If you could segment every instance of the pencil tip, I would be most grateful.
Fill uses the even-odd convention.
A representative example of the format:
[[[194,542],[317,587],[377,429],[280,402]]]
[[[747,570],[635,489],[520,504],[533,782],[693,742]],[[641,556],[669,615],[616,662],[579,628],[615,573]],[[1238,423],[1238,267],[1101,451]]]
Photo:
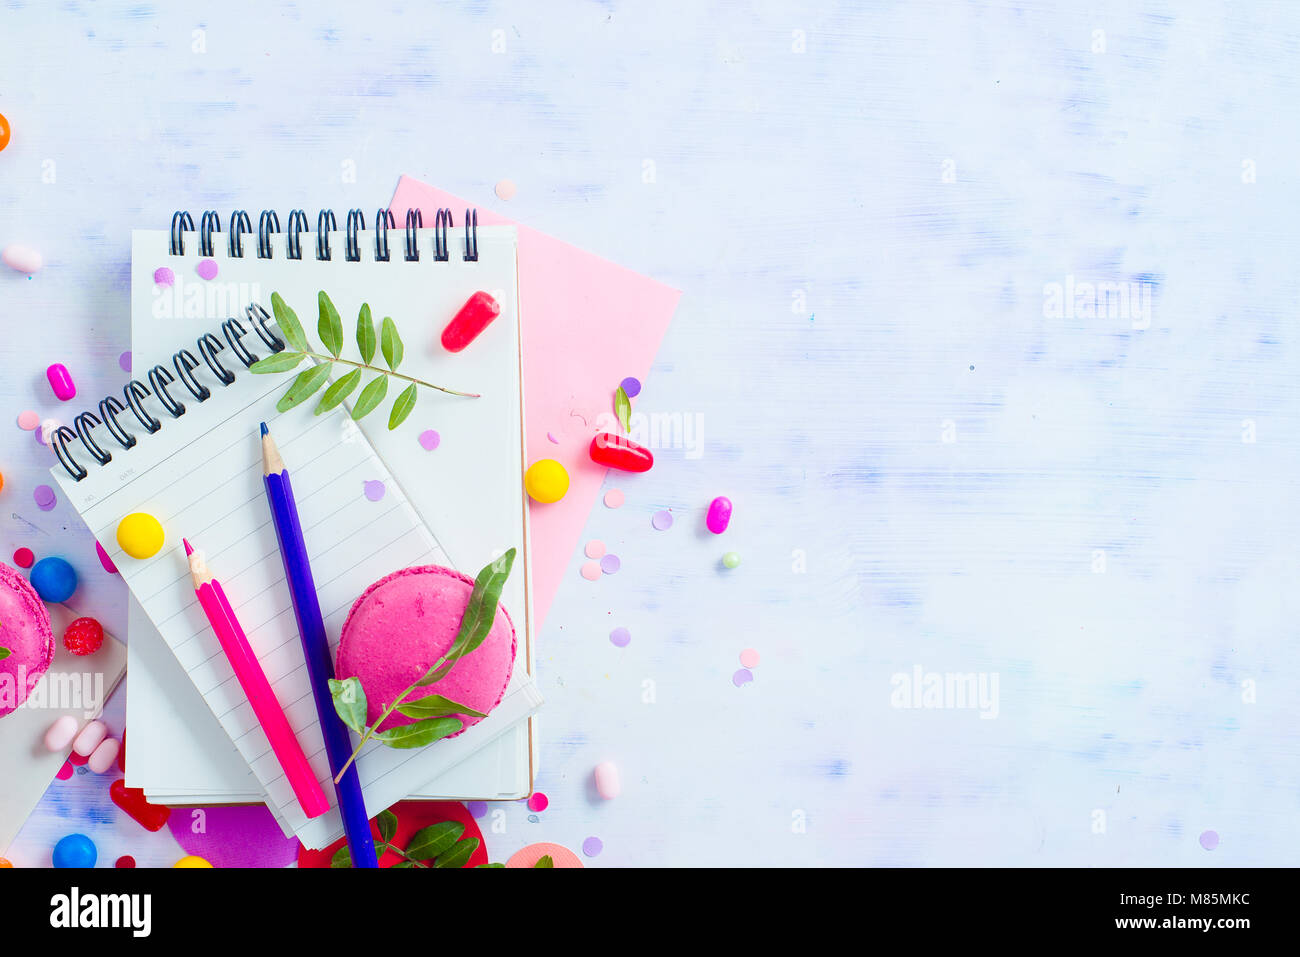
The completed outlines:
[[[260,432],[261,436],[266,436],[268,433],[268,429],[265,422],[260,422]]]
[[[183,538],[183,542],[186,554],[188,556],[193,554],[193,549],[191,545],[188,540]]]

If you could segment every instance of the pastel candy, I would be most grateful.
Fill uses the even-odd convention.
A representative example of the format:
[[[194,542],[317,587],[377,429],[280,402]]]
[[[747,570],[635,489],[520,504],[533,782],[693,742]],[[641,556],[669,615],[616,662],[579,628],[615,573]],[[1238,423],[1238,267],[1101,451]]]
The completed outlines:
[[[31,247],[20,244],[13,244],[6,247],[0,257],[7,266],[19,272],[29,275],[36,274],[43,266],[43,258],[39,251]]]
[[[97,850],[95,845],[87,836],[77,833],[62,838],[55,846],[52,853],[52,863],[54,868],[93,868],[97,859]]]
[[[149,558],[158,553],[164,544],[165,534],[162,525],[153,515],[143,512],[136,512],[127,515],[120,521],[116,531],[116,538],[119,545],[129,556],[141,560]]]
[[[653,456],[650,450],[622,436],[606,432],[600,432],[592,440],[589,447],[589,457],[595,464],[631,472],[646,472],[653,466]]]
[[[75,571],[65,559],[55,556],[40,559],[30,572],[31,585],[43,601],[54,603],[64,602],[73,595],[77,587],[78,579]]]
[[[102,774],[109,770],[117,760],[120,748],[120,743],[117,739],[107,738],[96,747],[88,759],[87,766],[93,773]]]
[[[706,524],[709,531],[715,534],[720,534],[726,531],[732,516],[733,506],[730,499],[723,496],[718,496],[711,502],[706,515]]]
[[[76,735],[78,728],[78,721],[70,715],[64,715],[57,719],[48,729],[44,738],[44,745],[50,752],[61,752],[67,749]]]
[[[107,735],[107,726],[101,721],[96,720],[89,722],[83,730],[78,734],[73,743],[73,751],[77,754],[87,758],[97,748]]]
[[[597,791],[603,799],[610,800],[619,796],[621,792],[621,782],[617,766],[611,762],[603,762],[594,769],[594,778]]]
[[[461,351],[476,338],[501,313],[500,305],[487,293],[479,291],[472,294],[445,328],[441,336],[441,343],[446,350],[453,353]]]
[[[0,562],[0,645],[8,650],[9,654],[0,659],[0,689],[6,689],[0,696],[0,719],[26,702],[31,690],[53,661],[56,646],[48,612],[33,586],[10,566]],[[0,775],[8,772],[0,768]]]
[[[76,388],[69,371],[66,366],[60,363],[54,363],[47,368],[47,378],[57,398],[63,401],[68,401],[76,396]]]
[[[165,826],[170,815],[170,807],[151,804],[145,796],[142,788],[127,788],[124,779],[117,779],[110,787],[110,798],[115,804],[147,830],[155,832]]]

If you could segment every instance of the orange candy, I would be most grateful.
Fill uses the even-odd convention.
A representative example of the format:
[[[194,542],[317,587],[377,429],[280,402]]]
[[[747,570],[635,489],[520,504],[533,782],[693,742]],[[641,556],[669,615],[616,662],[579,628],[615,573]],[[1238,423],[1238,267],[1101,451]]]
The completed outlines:
[[[9,123],[3,114],[0,114],[0,152],[9,144],[11,133]]]
[[[13,864],[5,858],[0,857],[0,869],[13,868]]]

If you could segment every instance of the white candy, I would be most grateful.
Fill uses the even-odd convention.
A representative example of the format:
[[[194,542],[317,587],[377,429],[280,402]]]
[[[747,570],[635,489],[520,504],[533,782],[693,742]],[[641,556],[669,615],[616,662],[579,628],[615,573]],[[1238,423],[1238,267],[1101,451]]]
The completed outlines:
[[[595,784],[598,792],[603,799],[609,800],[618,797],[621,792],[621,785],[618,767],[613,762],[604,762],[596,766],[594,772]]]
[[[70,715],[64,715],[56,720],[47,731],[44,738],[45,747],[52,752],[59,752],[65,750],[76,735],[78,728],[78,721]]]
[[[30,275],[40,271],[43,265],[43,257],[39,251],[31,247],[19,244],[14,244],[6,247],[0,257],[7,266],[19,272]]]
[[[97,748],[107,735],[107,727],[103,722],[96,720],[89,723],[77,736],[73,744],[73,749],[79,756],[88,757]]]
[[[120,742],[113,738],[107,738],[95,748],[87,763],[88,768],[94,773],[101,774],[109,770],[117,759],[120,749]]]

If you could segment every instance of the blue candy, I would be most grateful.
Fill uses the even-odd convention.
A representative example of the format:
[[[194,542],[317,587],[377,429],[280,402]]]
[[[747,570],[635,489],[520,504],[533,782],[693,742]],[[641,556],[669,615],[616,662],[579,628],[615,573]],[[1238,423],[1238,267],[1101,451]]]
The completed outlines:
[[[77,574],[71,565],[61,557],[46,557],[35,564],[30,573],[30,584],[45,602],[58,603],[63,602],[72,596],[78,585]]]
[[[74,833],[60,840],[53,850],[52,859],[54,868],[93,868],[97,859],[97,850],[95,844],[85,835]]]

